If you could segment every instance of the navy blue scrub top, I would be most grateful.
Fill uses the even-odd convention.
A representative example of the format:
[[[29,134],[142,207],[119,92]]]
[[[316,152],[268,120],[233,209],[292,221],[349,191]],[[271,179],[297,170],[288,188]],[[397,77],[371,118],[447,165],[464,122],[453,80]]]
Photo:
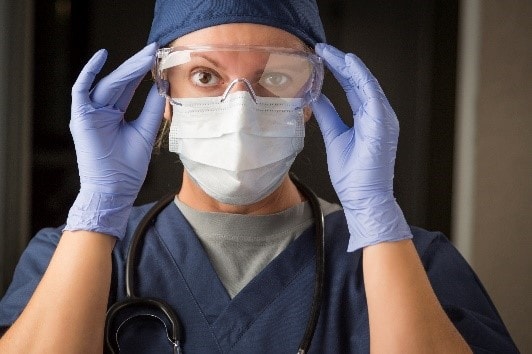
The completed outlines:
[[[239,293],[231,300],[219,279],[197,237],[175,204],[171,204],[164,209],[148,232],[137,269],[136,290],[139,295],[163,299],[175,310],[183,325],[183,353],[296,353],[308,319],[314,284],[314,228],[310,227],[278,256]],[[443,234],[412,228],[414,244],[421,258],[437,297],[448,315],[475,353],[514,353],[518,352],[498,313],[476,275]],[[369,353],[369,324],[362,269],[361,251],[347,253],[348,231],[343,211],[338,211],[327,216],[325,220],[326,240],[326,259],[325,292],[320,317],[311,347],[310,353]],[[6,329],[14,322],[28,301],[47,266],[61,235],[61,228],[42,230],[33,238],[17,266],[12,283],[0,304],[0,327]],[[122,353],[172,353],[172,348],[166,337],[163,324],[152,317],[144,316],[127,322],[120,330],[119,342]],[[116,244],[113,254],[113,273],[109,303],[125,297],[125,262],[128,244],[137,225],[149,206],[133,208],[125,239]],[[392,288],[388,296],[394,296]]]

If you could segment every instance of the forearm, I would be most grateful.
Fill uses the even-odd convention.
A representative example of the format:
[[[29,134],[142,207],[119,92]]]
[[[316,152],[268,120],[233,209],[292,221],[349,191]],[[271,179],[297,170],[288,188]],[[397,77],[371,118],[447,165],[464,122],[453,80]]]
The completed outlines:
[[[363,253],[363,272],[368,306],[370,333],[370,346],[373,353],[470,353],[471,351],[442,308],[431,286],[424,268],[412,242],[408,240],[394,242],[386,242],[364,248]]]
[[[110,283],[112,266],[111,254],[116,238],[101,234],[83,231],[70,232],[65,231],[52,258],[49,266],[28,304],[18,319],[0,340],[0,353],[26,353],[39,352],[62,353],[101,353],[103,348],[103,334]]]

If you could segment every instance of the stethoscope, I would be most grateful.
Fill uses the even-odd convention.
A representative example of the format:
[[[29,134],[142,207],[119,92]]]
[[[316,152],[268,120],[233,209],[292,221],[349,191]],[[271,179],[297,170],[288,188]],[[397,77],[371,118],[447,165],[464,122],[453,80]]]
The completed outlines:
[[[165,326],[167,338],[172,345],[174,354],[181,354],[181,325],[177,315],[167,303],[159,299],[147,297],[140,297],[135,293],[134,280],[134,270],[138,254],[142,249],[142,242],[148,228],[152,226],[157,216],[175,197],[175,193],[171,193],[158,201],[144,216],[136,229],[128,250],[126,261],[125,279],[126,295],[125,299],[114,303],[107,312],[105,328],[105,335],[106,347],[109,352],[115,354],[119,352],[118,335],[122,326],[129,321],[141,316],[149,316],[160,320]],[[300,181],[292,173],[290,177],[299,190],[308,200],[315,220],[315,241],[316,264],[315,279],[311,309],[304,334],[301,340],[297,354],[307,353],[311,343],[317,324],[321,306],[323,293],[324,269],[324,218],[318,198],[312,190]],[[133,308],[152,309],[163,313],[167,319],[168,325],[156,315],[144,313],[129,316],[120,324],[113,337],[111,330],[118,315],[126,310],[130,311]]]

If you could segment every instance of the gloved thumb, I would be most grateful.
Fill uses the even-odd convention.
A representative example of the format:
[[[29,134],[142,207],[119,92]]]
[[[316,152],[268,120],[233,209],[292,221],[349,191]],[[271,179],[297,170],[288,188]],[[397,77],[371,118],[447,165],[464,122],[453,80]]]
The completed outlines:
[[[142,135],[150,145],[154,143],[158,131],[162,121],[165,103],[165,99],[157,93],[157,88],[154,84],[150,90],[142,111],[140,115],[132,124]]]
[[[312,102],[311,105],[313,112],[324,139],[325,145],[328,146],[337,137],[349,129],[349,128],[342,120],[336,111],[332,103],[325,95],[321,94],[316,101]]]

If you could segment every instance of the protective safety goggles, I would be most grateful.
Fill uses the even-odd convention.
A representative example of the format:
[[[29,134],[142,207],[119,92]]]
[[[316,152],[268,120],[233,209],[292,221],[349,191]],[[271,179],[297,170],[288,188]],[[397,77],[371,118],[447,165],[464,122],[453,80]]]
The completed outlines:
[[[180,99],[210,97],[219,97],[222,102],[231,91],[248,90],[256,103],[262,98],[301,99],[303,107],[316,99],[320,93],[323,80],[323,64],[321,58],[312,53],[293,49],[259,46],[181,46],[158,49],[153,73],[160,94],[175,104],[180,104]]]

